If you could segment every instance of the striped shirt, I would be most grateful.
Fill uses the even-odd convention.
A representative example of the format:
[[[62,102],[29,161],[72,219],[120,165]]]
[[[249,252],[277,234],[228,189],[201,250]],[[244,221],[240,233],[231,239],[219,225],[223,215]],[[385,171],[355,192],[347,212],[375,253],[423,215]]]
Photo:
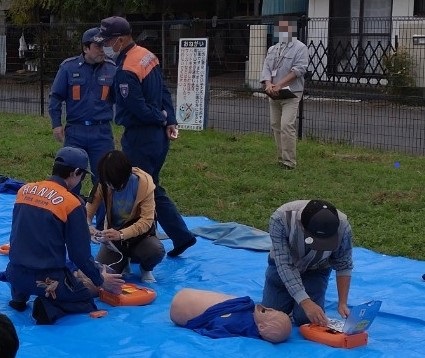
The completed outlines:
[[[309,248],[304,244],[305,237],[301,220],[301,212],[310,200],[299,200],[284,204],[280,207],[272,214],[269,225],[269,231],[272,242],[272,248],[270,254],[275,261],[278,273],[289,293],[298,304],[309,297],[302,283],[301,274],[309,270],[325,269],[330,267],[336,271],[336,275],[347,276],[351,276],[351,272],[353,268],[352,253],[352,231],[346,215],[338,210],[340,224],[338,230],[338,237],[339,243],[337,248],[333,251],[317,251]]]

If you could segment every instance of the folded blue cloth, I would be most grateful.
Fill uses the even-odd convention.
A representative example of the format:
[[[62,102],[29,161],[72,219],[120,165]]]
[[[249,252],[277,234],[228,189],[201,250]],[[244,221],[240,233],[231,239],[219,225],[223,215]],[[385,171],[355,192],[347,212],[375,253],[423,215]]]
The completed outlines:
[[[214,240],[213,244],[221,245],[233,248],[249,249],[263,251],[269,251],[271,248],[271,239],[269,233],[255,228],[234,222],[229,222],[225,223],[219,223],[207,226],[197,227],[191,230],[191,232],[198,236],[208,239]]]
[[[18,191],[25,183],[2,175],[0,175],[0,193],[12,194],[16,194]]]

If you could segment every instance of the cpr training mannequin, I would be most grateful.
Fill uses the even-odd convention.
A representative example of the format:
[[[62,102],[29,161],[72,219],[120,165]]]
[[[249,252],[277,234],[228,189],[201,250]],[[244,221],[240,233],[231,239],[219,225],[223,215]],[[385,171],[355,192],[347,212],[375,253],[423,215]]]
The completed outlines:
[[[175,295],[172,301],[170,309],[170,318],[177,325],[194,330],[196,332],[214,338],[241,336],[256,338],[260,338],[273,343],[279,343],[285,341],[291,333],[291,321],[288,315],[282,312],[267,308],[259,304],[255,304],[248,296],[237,298],[233,296],[217,292],[185,288]]]

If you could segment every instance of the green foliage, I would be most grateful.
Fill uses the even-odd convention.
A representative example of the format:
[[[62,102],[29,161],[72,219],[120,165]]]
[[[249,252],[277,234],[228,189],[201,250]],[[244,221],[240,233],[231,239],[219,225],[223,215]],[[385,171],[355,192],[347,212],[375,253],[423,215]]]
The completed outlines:
[[[399,49],[399,50],[383,58],[383,62],[385,70],[385,74],[388,81],[387,88],[388,93],[397,96],[401,95],[406,94],[406,89],[415,86],[414,73],[414,63],[412,58],[410,54],[407,50],[403,49]]]
[[[194,132],[181,130],[179,139],[171,144],[171,149],[161,176],[162,184],[183,214],[205,216],[221,222],[233,221],[266,230],[271,213],[286,201],[301,199],[321,198],[329,200],[348,215],[354,234],[354,244],[386,254],[425,260],[425,248],[422,235],[425,231],[424,182],[423,158],[392,152],[375,151],[341,144],[333,144],[310,140],[298,141],[298,168],[293,171],[284,171],[277,165],[274,141],[269,136],[254,134],[237,135],[220,133],[213,131]],[[50,174],[53,157],[61,145],[53,140],[49,119],[43,117],[0,114],[0,152],[1,174],[26,181],[43,179]],[[114,127],[116,148],[120,148],[121,127]],[[85,195],[91,189],[86,179],[84,190]]]
[[[105,17],[115,15],[119,15],[136,12],[145,14],[147,16],[157,10],[159,3],[153,0],[105,0],[101,1],[95,0],[12,0],[9,14],[14,24],[19,25],[31,24],[40,22],[40,13],[50,13],[63,21],[98,22]]]
[[[33,23],[38,23],[39,19],[40,11],[48,6],[49,0],[11,0],[10,3],[10,7],[8,11],[8,14],[14,24],[21,25]]]

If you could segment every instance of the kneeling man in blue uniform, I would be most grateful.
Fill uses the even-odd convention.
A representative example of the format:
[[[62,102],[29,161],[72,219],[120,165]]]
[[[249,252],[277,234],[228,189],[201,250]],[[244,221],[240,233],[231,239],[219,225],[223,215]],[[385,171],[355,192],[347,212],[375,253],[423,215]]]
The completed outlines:
[[[88,155],[82,148],[64,147],[56,154],[51,177],[43,181],[25,184],[18,191],[13,211],[9,256],[10,260],[6,270],[6,279],[10,283],[12,299],[8,305],[19,311],[24,311],[31,295],[37,296],[34,301],[32,315],[37,324],[51,324],[66,314],[75,313],[86,313],[97,310],[90,291],[75,277],[66,265],[68,257],[96,286],[114,293],[120,293],[123,282],[120,274],[111,274],[99,271],[91,254],[89,229],[87,224],[85,206],[79,197],[70,191],[79,184],[87,173],[91,174],[88,168]]]

